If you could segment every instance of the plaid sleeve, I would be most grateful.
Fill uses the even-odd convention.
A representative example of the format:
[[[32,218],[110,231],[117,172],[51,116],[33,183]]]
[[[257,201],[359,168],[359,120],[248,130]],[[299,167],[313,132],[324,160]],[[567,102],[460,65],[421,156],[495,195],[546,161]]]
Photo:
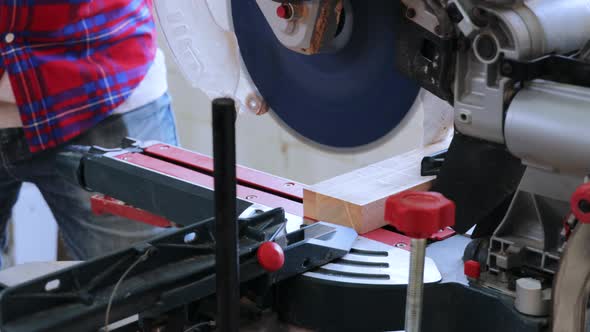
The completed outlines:
[[[29,0],[15,5],[16,1],[0,0],[0,25],[5,33],[0,36],[0,52],[3,63],[0,72],[8,72],[20,112],[26,137],[32,152],[37,152],[57,146],[72,139],[92,127],[105,118],[130,95],[143,79],[152,64],[156,51],[155,30],[151,0]]]

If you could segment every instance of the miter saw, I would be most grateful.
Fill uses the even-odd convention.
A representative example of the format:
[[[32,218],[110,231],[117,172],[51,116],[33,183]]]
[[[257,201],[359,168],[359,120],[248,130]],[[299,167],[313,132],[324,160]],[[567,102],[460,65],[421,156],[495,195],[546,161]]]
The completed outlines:
[[[456,231],[463,233],[475,226],[473,237],[479,238],[468,247],[465,259],[476,259],[485,269],[479,281],[487,287],[511,296],[519,292],[517,280],[530,276],[535,278],[537,305],[519,311],[531,315],[547,315],[553,276],[558,272],[560,259],[567,250],[572,230],[586,227],[578,224],[588,207],[570,203],[570,198],[589,171],[590,161],[585,152],[589,139],[587,106],[590,99],[590,66],[588,62],[590,31],[590,3],[586,0],[426,0],[370,1],[341,0],[293,1],[250,0],[246,1],[200,1],[158,2],[156,7],[169,43],[187,77],[197,85],[216,71],[216,62],[207,61],[211,51],[223,50],[225,55],[235,59],[233,90],[206,90],[211,94],[232,94],[248,110],[264,104],[272,109],[281,122],[308,140],[333,147],[353,147],[371,143],[396,127],[415,99],[419,86],[453,106],[455,135],[433,189],[454,200],[457,205]],[[216,43],[194,43],[200,36],[195,27],[202,15],[215,31],[233,31],[235,35]],[[582,312],[586,305],[560,310],[556,305],[554,323],[563,325],[562,312]],[[561,303],[563,283],[557,277],[553,303]],[[578,276],[578,296],[585,299],[582,277]],[[578,318],[575,326],[559,327],[564,331],[579,330]],[[572,272],[562,264],[562,276]]]
[[[411,107],[423,103],[425,98],[437,98],[452,106],[455,131],[449,150],[424,161],[423,173],[438,175],[433,189],[456,202],[455,235],[431,237],[426,256],[422,331],[584,331],[588,295],[590,222],[589,156],[585,152],[590,140],[588,104],[590,100],[590,2],[586,0],[237,0],[164,0],[154,2],[166,38],[187,80],[213,98],[233,97],[239,110],[261,114],[271,109],[280,122],[307,140],[329,147],[354,148],[377,141],[396,127]],[[60,330],[94,331],[110,322],[137,314],[110,330],[211,331],[216,325],[213,250],[220,246],[211,218],[234,208],[213,211],[213,195],[232,191],[213,191],[212,179],[215,169],[210,158],[160,143],[126,140],[119,150],[95,148],[64,153],[64,169],[84,187],[105,194],[92,199],[97,212],[114,213],[159,226],[170,227],[205,220],[131,249],[5,289],[0,298],[0,325],[5,331]],[[240,216],[239,248],[242,295],[250,300],[251,315],[241,322],[242,329],[279,331],[297,327],[325,331],[377,331],[402,329],[408,279],[409,239],[398,229],[382,229],[357,237],[353,230],[323,222],[302,227],[300,184],[239,167],[236,208]],[[426,113],[444,115],[438,108]]]

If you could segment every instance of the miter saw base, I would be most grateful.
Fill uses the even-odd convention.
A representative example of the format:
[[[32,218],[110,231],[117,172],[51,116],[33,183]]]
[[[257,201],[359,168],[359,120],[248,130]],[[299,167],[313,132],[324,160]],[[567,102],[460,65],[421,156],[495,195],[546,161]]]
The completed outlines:
[[[385,275],[379,274],[380,268],[363,266],[359,271],[365,271],[355,276],[356,280],[352,279],[350,274],[344,276],[324,271],[322,276],[310,273],[288,280],[278,287],[278,301],[275,307],[282,321],[298,326],[302,326],[314,331],[396,331],[404,329],[404,317],[407,287],[405,283],[397,284],[383,282]],[[463,263],[460,258],[465,247],[471,240],[464,236],[458,235],[449,239],[431,244],[428,249],[427,256],[432,258],[436,264],[434,271],[426,269],[425,276],[428,280],[430,274],[439,272],[436,267],[440,268],[443,281],[427,283],[424,292],[423,332],[496,332],[500,331],[537,332],[545,331],[547,319],[522,315],[514,309],[514,299],[482,287],[475,283],[470,285],[463,273]],[[375,246],[370,246],[373,250],[364,251],[364,255],[378,257],[385,252],[375,251]],[[402,273],[408,269],[406,264],[392,267]],[[390,255],[400,249],[383,245]],[[367,242],[359,245],[367,246]],[[372,271],[377,274],[368,275]],[[352,251],[358,248],[354,245]]]
[[[244,297],[241,308],[241,331],[394,331],[403,330],[406,295],[407,265],[408,251],[360,236],[348,254],[337,260],[299,276],[283,281],[268,289],[267,296],[259,297],[254,302]],[[426,285],[425,292],[423,332],[495,332],[499,331],[538,332],[546,331],[547,319],[522,315],[515,310],[513,299],[474,284],[468,284],[463,274],[463,262],[458,258],[470,239],[460,235],[429,245],[425,276]],[[205,278],[186,287],[165,291],[160,296],[161,302],[156,301],[147,307],[145,301],[140,305],[149,309],[111,326],[110,332],[149,331],[164,326],[168,329],[185,326],[189,322],[196,327],[193,331],[205,332],[214,331],[215,298],[210,296],[197,300],[201,295],[214,293],[214,286]],[[39,331],[45,331],[42,327],[54,326],[49,330],[60,331],[76,325],[76,331],[97,331],[91,328],[101,321],[104,311],[92,309],[102,306],[103,300],[92,299],[94,282],[80,284],[79,300],[67,300],[67,294],[56,290],[54,299],[36,299],[12,313],[30,312],[45,308],[37,313],[39,319],[32,321],[25,316],[6,325],[6,331],[25,331],[28,326],[36,326]],[[92,266],[97,267],[109,258],[87,263],[10,289],[2,299],[3,310],[10,310],[5,305],[41,294],[29,291],[37,286],[43,287],[48,280],[64,280],[62,287],[71,288],[70,280],[81,280],[94,275],[85,275]],[[150,288],[167,276],[160,271],[167,268],[169,276],[177,262],[170,263],[170,268],[148,262],[146,276],[152,276],[144,286]],[[166,239],[150,242],[160,249],[173,238],[184,241],[183,235],[197,228],[189,227],[175,235],[168,235]],[[69,312],[75,320],[69,323],[64,315],[51,316],[51,312],[61,312],[69,301],[71,308]],[[184,270],[177,270],[174,283],[178,284],[189,265],[185,265]],[[257,288],[251,282],[248,289],[264,289],[270,286],[261,279]],[[177,256],[183,245],[178,244],[174,250],[170,244],[170,252]],[[142,291],[137,288],[129,293],[136,299]],[[188,304],[183,306],[168,306],[171,302]],[[125,305],[127,313],[138,305]],[[120,317],[121,307],[115,307],[116,316]],[[95,314],[75,316],[82,312]],[[75,304],[79,301],[96,304]],[[129,281],[137,287],[143,284]],[[85,299],[84,289],[90,289]],[[189,303],[192,295],[196,302]],[[23,298],[17,300],[17,293]],[[146,301],[153,301],[149,295]]]
[[[7,332],[44,331],[96,331],[104,325],[106,311],[112,322],[135,315],[135,319],[109,331],[151,331],[162,326],[173,332],[200,323],[194,331],[208,332],[214,329],[216,293],[214,247],[218,245],[211,210],[211,158],[157,142],[141,142],[126,138],[121,149],[80,148],[60,154],[61,169],[84,187],[97,189],[115,199],[126,199],[105,212],[120,213],[122,209],[144,221],[154,221],[153,216],[171,218],[166,225],[188,225],[163,237],[135,245],[131,248],[5,289],[0,292],[0,328]],[[243,326],[266,324],[266,318],[275,312],[287,331],[292,325],[320,331],[378,331],[402,329],[407,287],[409,254],[404,235],[385,229],[378,230],[380,237],[369,234],[360,237],[350,228],[320,222],[302,226],[300,195],[289,191],[295,184],[238,166],[240,176],[239,195],[254,193],[270,205],[276,204],[277,209],[253,203],[254,194],[238,198],[238,208],[244,211],[240,220],[240,269],[242,294],[245,301]],[[428,245],[424,279],[425,285],[424,332],[503,331],[541,332],[547,324],[547,317],[535,318],[520,314],[514,308],[514,298],[504,292],[497,291],[474,279],[470,285],[464,274],[463,255],[472,238],[456,235]],[[285,257],[283,268],[275,272],[263,270],[256,253],[264,241],[274,241],[283,248]],[[190,226],[190,221],[198,218],[204,220]],[[138,187],[145,195],[136,195]],[[282,331],[269,326],[269,331]],[[113,202],[105,200],[106,208]]]

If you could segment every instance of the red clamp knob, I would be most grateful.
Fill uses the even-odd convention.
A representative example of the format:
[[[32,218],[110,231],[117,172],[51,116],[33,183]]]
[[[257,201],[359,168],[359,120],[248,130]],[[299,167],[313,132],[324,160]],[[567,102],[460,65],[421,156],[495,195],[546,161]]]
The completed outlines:
[[[464,263],[464,274],[469,278],[475,279],[479,279],[481,275],[481,264],[478,262],[473,260],[469,260]]]
[[[590,183],[585,183],[579,187],[574,193],[571,200],[571,208],[573,213],[580,222],[585,223],[590,223]]]
[[[257,252],[257,256],[258,262],[265,271],[271,272],[275,272],[279,270],[283,267],[285,262],[285,258],[284,253],[282,249],[277,243],[273,242],[265,242],[258,248]]]
[[[393,226],[405,234],[413,238],[424,239],[441,230],[454,225],[455,221],[455,204],[440,193],[432,192],[406,191],[388,198],[385,209],[385,219]]]

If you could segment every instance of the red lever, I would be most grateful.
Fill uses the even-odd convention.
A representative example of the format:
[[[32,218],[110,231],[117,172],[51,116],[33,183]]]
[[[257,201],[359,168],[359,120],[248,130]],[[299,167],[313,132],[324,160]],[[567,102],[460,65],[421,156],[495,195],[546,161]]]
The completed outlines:
[[[147,211],[136,208],[125,203],[110,197],[98,194],[91,197],[91,206],[92,212],[96,215],[110,214],[154,226],[164,228],[174,227],[174,224],[165,218],[151,213]]]
[[[454,225],[455,219],[455,204],[440,193],[432,192],[406,191],[388,198],[385,209],[385,219],[393,226],[405,234],[413,238],[424,239],[441,230]]]
[[[279,270],[283,267],[285,262],[285,258],[284,253],[282,249],[277,243],[273,242],[264,242],[258,249],[257,253],[257,257],[258,261],[262,268],[269,272],[275,272]]]
[[[571,200],[571,207],[572,211],[578,220],[583,223],[590,223],[590,183],[586,183],[577,188],[577,189],[574,193]]]

